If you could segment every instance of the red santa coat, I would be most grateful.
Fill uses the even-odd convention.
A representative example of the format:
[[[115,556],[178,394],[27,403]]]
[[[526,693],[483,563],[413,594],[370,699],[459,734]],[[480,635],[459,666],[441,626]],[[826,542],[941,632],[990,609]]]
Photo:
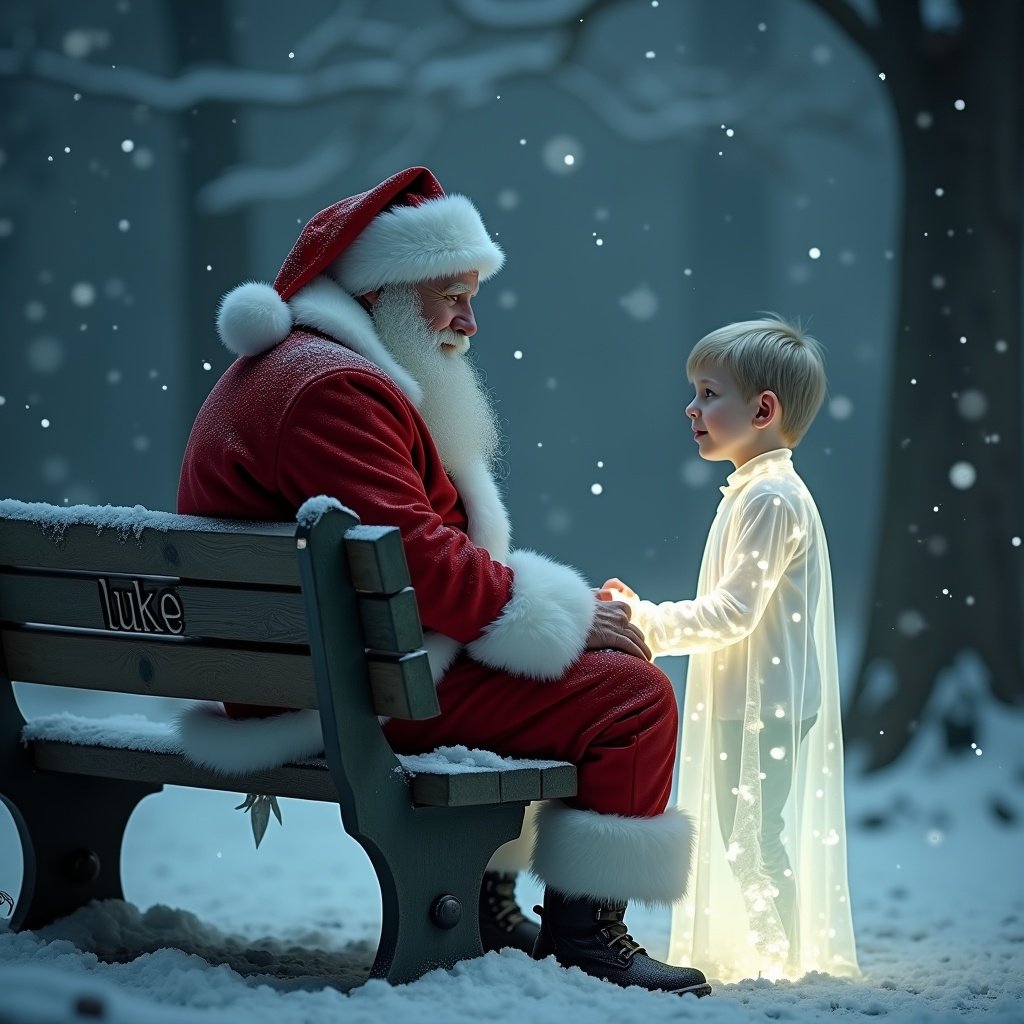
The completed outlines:
[[[399,526],[405,543],[411,578],[418,596],[424,629],[440,631],[465,644],[477,639],[498,616],[511,597],[512,571],[470,540],[465,505],[444,468],[421,415],[394,381],[369,361],[335,341],[307,330],[297,329],[285,341],[261,356],[238,359],[219,381],[194,426],[184,457],[178,499],[179,512],[272,520],[292,519],[306,498],[323,493],[337,498],[368,524]]]
[[[465,470],[455,483],[445,470],[416,404],[422,396],[418,385],[384,348],[363,308],[328,277],[319,277],[288,303],[298,326],[280,343],[258,354],[237,359],[217,383],[194,422],[182,465],[178,497],[180,513],[286,521],[307,498],[326,493],[354,510],[364,523],[398,526],[402,534],[435,682],[441,679],[463,646],[483,665],[520,676],[549,680],[561,676],[583,651],[593,617],[595,600],[587,583],[575,570],[530,551],[509,552],[509,520],[492,478],[482,465]],[[189,754],[229,770],[256,769],[319,750],[313,714],[291,720],[302,733],[281,745],[263,735],[258,744],[237,733],[237,759],[225,755],[225,740],[220,731],[204,739],[202,715],[186,721],[183,733]]]

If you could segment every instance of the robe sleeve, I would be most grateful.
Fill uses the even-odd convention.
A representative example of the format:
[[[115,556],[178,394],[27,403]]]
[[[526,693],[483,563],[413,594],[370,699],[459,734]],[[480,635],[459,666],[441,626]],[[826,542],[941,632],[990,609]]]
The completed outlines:
[[[709,593],[700,595],[696,599],[658,603],[637,599],[629,601],[633,622],[641,628],[654,656],[681,655],[714,651],[740,641],[754,631],[787,566],[798,549],[803,536],[800,518],[786,498],[776,493],[761,491],[747,500],[737,512],[737,520],[725,534],[724,575]],[[705,558],[718,558],[717,552],[705,552]]]

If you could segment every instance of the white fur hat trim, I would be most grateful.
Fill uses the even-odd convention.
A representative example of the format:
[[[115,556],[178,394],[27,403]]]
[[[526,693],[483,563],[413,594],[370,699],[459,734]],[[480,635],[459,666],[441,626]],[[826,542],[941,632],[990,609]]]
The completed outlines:
[[[448,275],[456,275],[476,270],[482,282],[499,270],[504,262],[504,253],[490,237],[474,204],[464,195],[450,194],[412,206],[397,206],[377,215],[332,264],[330,272],[351,295],[360,295],[388,284],[412,284]]]

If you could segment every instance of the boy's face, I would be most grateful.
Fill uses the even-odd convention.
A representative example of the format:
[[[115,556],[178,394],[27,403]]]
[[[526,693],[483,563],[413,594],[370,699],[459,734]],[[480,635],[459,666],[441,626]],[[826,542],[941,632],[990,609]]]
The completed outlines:
[[[742,396],[739,386],[728,370],[715,362],[700,367],[693,382],[696,395],[686,408],[700,456],[709,461],[731,461],[737,468],[765,450],[763,428],[758,426],[758,412],[762,405],[762,395],[756,394],[746,401]]]

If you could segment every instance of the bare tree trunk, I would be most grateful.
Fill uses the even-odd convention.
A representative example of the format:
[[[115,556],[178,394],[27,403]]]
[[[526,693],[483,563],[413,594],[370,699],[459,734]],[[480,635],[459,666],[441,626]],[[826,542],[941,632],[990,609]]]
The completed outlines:
[[[963,6],[964,23],[956,34],[925,32],[918,22],[916,3],[881,4],[880,61],[893,95],[903,148],[904,184],[902,274],[891,389],[884,507],[869,629],[847,724],[848,738],[867,747],[869,770],[891,763],[903,751],[940,673],[964,650],[975,650],[988,669],[992,694],[1009,704],[1024,701],[1021,585],[1024,549],[1011,541],[1024,534],[1024,502],[1021,451],[1021,196],[1024,185],[1024,104],[1020,69],[1024,60],[1024,7],[1015,0],[980,0]],[[896,684],[881,694],[875,672],[885,664]]]

